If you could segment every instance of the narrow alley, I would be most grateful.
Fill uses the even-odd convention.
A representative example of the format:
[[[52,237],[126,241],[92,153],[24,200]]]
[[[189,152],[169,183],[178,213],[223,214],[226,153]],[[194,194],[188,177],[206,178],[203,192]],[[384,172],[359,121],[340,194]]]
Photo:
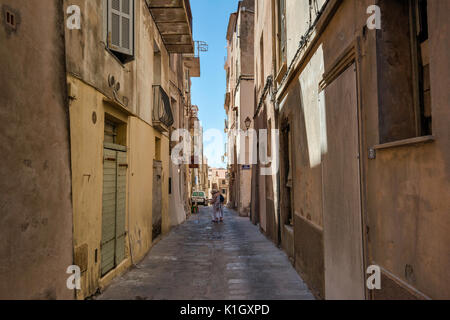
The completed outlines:
[[[191,216],[189,220],[175,229],[155,245],[146,258],[129,272],[115,279],[109,287],[97,298],[104,300],[211,300],[310,300],[314,298],[303,281],[291,265],[285,253],[279,249],[250,223],[248,218],[241,218],[234,211],[225,209],[225,224],[212,224],[210,219],[212,207],[200,208],[200,214]]]
[[[311,305],[316,315],[318,300],[450,300],[450,18],[450,0],[56,0],[52,1],[0,0],[0,153],[3,157],[0,167],[0,300],[101,300],[113,305],[112,312],[117,310],[116,300],[132,300],[154,313],[158,300],[176,300],[173,304],[161,302],[160,310],[176,312],[166,319],[187,319],[192,299],[199,308],[217,307],[242,299],[231,316],[249,314],[279,319],[277,305],[291,305],[297,317],[306,313],[300,305]],[[265,314],[258,300],[266,302],[271,312]]]

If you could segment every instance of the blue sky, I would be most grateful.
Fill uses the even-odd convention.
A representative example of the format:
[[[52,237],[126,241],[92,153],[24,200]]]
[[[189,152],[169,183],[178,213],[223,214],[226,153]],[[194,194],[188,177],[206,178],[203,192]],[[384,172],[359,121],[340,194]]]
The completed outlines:
[[[226,87],[226,76],[224,68],[226,53],[226,33],[230,14],[237,10],[238,0],[190,0],[193,17],[194,32],[194,40],[198,40],[207,42],[209,46],[209,51],[201,54],[201,78],[192,78],[192,104],[200,106],[199,117],[205,133],[211,129],[218,129],[222,133],[224,141],[220,141],[209,139],[207,134],[204,138],[205,150],[204,152],[208,159],[210,167],[225,167],[225,164],[221,162],[219,155],[224,153],[225,134],[224,133],[224,120],[226,116],[224,108],[224,98]]]

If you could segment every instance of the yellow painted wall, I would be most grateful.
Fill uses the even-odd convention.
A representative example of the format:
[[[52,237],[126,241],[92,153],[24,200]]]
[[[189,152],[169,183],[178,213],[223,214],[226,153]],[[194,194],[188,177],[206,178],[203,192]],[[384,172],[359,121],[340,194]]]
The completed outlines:
[[[125,270],[133,263],[139,262],[148,252],[152,245],[152,217],[153,161],[155,157],[155,137],[161,138],[161,157],[163,170],[162,185],[163,194],[162,209],[163,223],[162,227],[163,235],[170,230],[168,191],[169,165],[169,141],[167,136],[154,129],[147,123],[136,117],[127,115],[111,104],[104,102],[104,96],[92,87],[73,77],[68,76],[68,82],[76,94],[70,105],[71,144],[72,152],[72,178],[74,217],[74,247],[76,252],[83,244],[88,246],[87,271],[82,273],[82,290],[78,292],[78,298],[82,299],[95,293],[98,287],[103,288],[116,276]],[[128,169],[127,188],[127,207],[126,224],[128,233],[126,241],[126,258],[117,269],[100,279],[101,256],[102,208],[103,173],[103,148],[105,112],[127,124]],[[98,120],[93,124],[93,112],[95,112]],[[95,252],[97,248],[97,262],[95,262]],[[131,242],[131,251],[129,246]]]
[[[99,285],[101,261],[101,238],[103,174],[103,148],[105,111],[126,123],[128,117],[103,102],[103,95],[93,88],[74,78],[69,76],[67,81],[77,93],[75,99],[70,102],[71,150],[72,172],[72,189],[74,236],[74,251],[87,244],[88,248],[87,271],[82,273],[82,289],[77,294],[78,299],[94,294]],[[93,116],[96,112],[97,120],[94,125]],[[97,248],[97,262],[95,262],[95,252]],[[129,264],[128,258],[124,264]],[[80,262],[75,260],[75,265]],[[127,248],[127,258],[129,249]]]
[[[129,183],[129,190],[128,194],[130,202],[129,205],[130,212],[137,213],[130,216],[130,225],[129,234],[132,244],[133,261],[135,262],[143,258],[151,244],[152,234],[152,203],[153,163],[155,144],[155,139],[152,128],[137,118],[130,118],[130,153],[129,158],[130,162]]]
[[[160,135],[161,141],[161,156],[163,172],[162,177],[162,215],[163,219],[162,224],[162,231],[163,235],[167,234],[170,230],[169,205],[169,197],[168,193],[169,185],[168,186],[170,174],[169,161],[170,161],[169,140],[168,136],[164,135]]]
[[[135,117],[130,117],[129,126],[130,141],[129,150],[129,190],[128,194],[129,198],[130,226],[130,237],[132,245],[133,263],[140,261],[146,255],[152,244],[152,214],[153,192],[153,161],[155,158],[155,137],[161,138],[161,154],[163,165],[163,180],[162,184],[163,196],[162,206],[163,228],[163,234],[169,231],[168,205],[168,189],[169,167],[169,159],[168,138],[150,126],[145,122]]]
[[[90,32],[66,32],[66,65],[69,83],[75,84],[72,94],[76,95],[70,106],[74,217],[74,245],[75,249],[87,244],[88,248],[88,269],[82,275],[82,288],[77,297],[82,298],[92,295],[96,290],[108,284],[111,279],[124,270],[132,263],[136,263],[146,255],[152,244],[152,207],[153,161],[155,153],[155,136],[161,139],[161,156],[163,173],[162,190],[162,233],[166,234],[170,230],[168,190],[169,168],[169,138],[151,127],[151,113],[153,102],[152,88],[154,71],[153,60],[154,43],[158,45],[162,55],[161,84],[165,91],[169,93],[169,55],[144,0],[136,1],[135,22],[135,59],[123,65],[104,46],[106,35],[104,27],[106,0],[94,1],[75,0],[64,2],[64,9],[73,4],[79,5],[83,13],[87,12],[86,19],[82,19],[82,30],[90,30]],[[128,233],[126,241],[126,260],[114,271],[100,280],[101,250],[100,252],[102,211],[104,117],[105,111],[127,124],[128,167],[127,212],[126,220]],[[105,96],[113,97],[112,90],[107,81],[111,75],[122,85],[117,95],[120,100],[128,103],[127,111],[104,101]],[[98,117],[95,125],[92,120],[93,111]],[[97,263],[95,263],[95,252],[97,248]]]

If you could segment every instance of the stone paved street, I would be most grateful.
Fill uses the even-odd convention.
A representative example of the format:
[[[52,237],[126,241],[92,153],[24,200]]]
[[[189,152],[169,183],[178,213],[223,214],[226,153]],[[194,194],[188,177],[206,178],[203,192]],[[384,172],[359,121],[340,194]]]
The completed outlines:
[[[211,223],[210,214],[211,208],[202,208],[200,214],[192,218],[182,225],[172,230],[172,232],[155,245],[148,256],[135,268],[115,280],[98,299],[123,299],[178,300],[182,299],[195,300],[263,299],[270,300],[282,299],[297,300],[314,298],[302,280],[293,268],[286,255],[264,236],[250,222],[248,218],[242,218],[230,210],[225,209],[225,224],[216,225]]]
[[[113,282],[98,299],[196,300],[205,300],[256,299],[269,300],[286,299],[291,300],[314,299],[305,284],[293,268],[286,255],[264,236],[250,222],[248,218],[240,218],[235,212],[225,209],[225,223],[220,225],[212,224],[210,217],[211,208],[202,208],[200,214],[192,217],[187,222],[171,231],[172,232],[154,246],[149,255],[135,268]]]

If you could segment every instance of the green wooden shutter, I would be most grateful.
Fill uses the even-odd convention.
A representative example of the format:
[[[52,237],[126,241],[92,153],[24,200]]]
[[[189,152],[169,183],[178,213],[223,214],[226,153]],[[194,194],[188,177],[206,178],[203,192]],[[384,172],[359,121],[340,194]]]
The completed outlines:
[[[103,276],[115,267],[115,250],[116,228],[116,201],[117,167],[117,152],[112,150],[104,149],[104,162],[103,185],[103,197],[102,220],[102,232],[101,255],[101,272]]]
[[[124,152],[117,152],[118,161],[117,164],[117,186],[116,217],[116,234],[115,232],[116,240],[116,265],[120,264],[125,258],[125,238],[126,234],[125,225],[126,203],[126,186],[127,164],[127,154]]]
[[[104,149],[104,167],[103,190],[102,227],[101,260],[101,274],[103,276],[120,264],[125,258],[125,244],[126,230],[125,226],[126,210],[126,197],[127,167],[127,152],[113,150],[114,148],[121,149],[124,147],[106,143],[109,147]]]

